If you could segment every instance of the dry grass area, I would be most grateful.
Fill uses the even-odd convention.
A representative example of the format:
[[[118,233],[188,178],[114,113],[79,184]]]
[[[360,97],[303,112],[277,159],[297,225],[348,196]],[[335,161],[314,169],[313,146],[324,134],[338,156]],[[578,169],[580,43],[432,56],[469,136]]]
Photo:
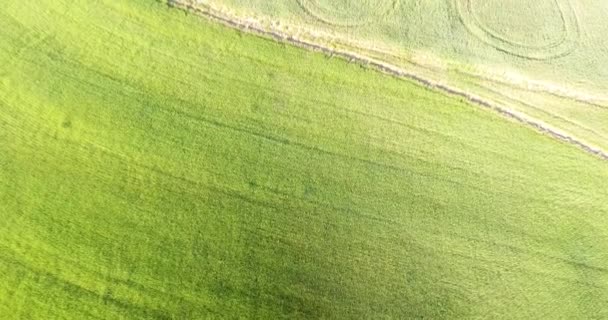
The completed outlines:
[[[423,3],[404,0],[388,0],[375,7],[364,1],[295,0],[269,3],[261,0],[206,0],[204,7],[227,17],[242,20],[303,39],[319,43],[330,48],[345,49],[398,67],[427,80],[446,85],[479,97],[493,104],[497,104],[571,137],[595,150],[608,151],[608,97],[604,94],[608,89],[608,41],[600,35],[608,32],[603,21],[608,6],[602,3],[587,5],[575,0],[543,1],[487,1],[459,0]]]

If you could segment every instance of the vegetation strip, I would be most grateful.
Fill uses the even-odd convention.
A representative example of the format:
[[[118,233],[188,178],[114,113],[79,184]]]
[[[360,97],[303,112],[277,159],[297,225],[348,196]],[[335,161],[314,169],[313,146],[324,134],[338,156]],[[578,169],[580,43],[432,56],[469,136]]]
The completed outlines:
[[[231,318],[284,319],[466,319],[483,317],[525,319],[608,319],[608,240],[607,166],[604,161],[462,99],[370,68],[234,29],[187,11],[169,8],[165,0],[35,1],[9,0],[0,11],[0,60],[11,62],[0,68],[0,232],[0,314],[23,319],[184,319]]]
[[[299,47],[324,53],[332,57],[338,57],[370,67],[389,75],[412,80],[429,88],[442,91],[445,93],[463,98],[472,103],[495,111],[506,117],[517,121],[561,141],[571,144],[586,152],[596,156],[604,160],[608,160],[608,153],[598,148],[593,147],[578,139],[548,126],[528,117],[465,92],[452,87],[429,80],[403,70],[395,66],[367,58],[351,52],[333,49],[322,45],[293,37],[275,30],[269,30],[249,24],[234,18],[225,16],[211,10],[204,9],[181,0],[167,0],[168,5],[174,7],[192,11],[202,16],[239,30],[271,38],[277,41],[291,44]]]

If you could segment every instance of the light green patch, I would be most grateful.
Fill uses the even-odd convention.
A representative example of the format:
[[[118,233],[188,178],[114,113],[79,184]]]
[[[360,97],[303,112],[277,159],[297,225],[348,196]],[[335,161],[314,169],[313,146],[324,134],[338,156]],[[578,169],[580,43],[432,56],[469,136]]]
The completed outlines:
[[[0,312],[3,319],[73,319],[342,318],[351,319],[478,318],[608,318],[608,248],[607,163],[457,99],[341,61],[233,31],[154,1],[9,1],[0,8],[0,61],[10,61],[10,66],[2,66],[6,83],[0,90]]]
[[[211,0],[204,3],[235,17],[253,17],[265,24],[278,21],[282,31],[333,48],[343,49],[398,66],[422,78],[454,87],[478,96],[485,100],[528,115],[593,147],[608,150],[608,111],[608,50],[606,17],[608,8],[605,2],[597,1],[591,5],[581,0],[498,1],[466,0],[429,1],[398,0],[393,2],[389,11],[384,9],[387,1],[380,1],[366,16],[364,7],[371,2],[361,1],[306,0],[267,1],[260,0]],[[481,87],[501,87],[505,85],[514,88],[505,91],[487,90]],[[534,105],[521,104],[517,100],[527,101],[536,101]],[[448,67],[436,70],[436,64]],[[569,119],[569,124],[555,119]],[[517,91],[517,95],[511,95],[512,90]],[[427,60],[420,57],[432,57]]]
[[[394,11],[399,4],[399,0],[376,0],[356,1],[342,0],[329,2],[316,0],[297,0],[302,10],[316,19],[324,23],[337,27],[358,27],[377,22]]]

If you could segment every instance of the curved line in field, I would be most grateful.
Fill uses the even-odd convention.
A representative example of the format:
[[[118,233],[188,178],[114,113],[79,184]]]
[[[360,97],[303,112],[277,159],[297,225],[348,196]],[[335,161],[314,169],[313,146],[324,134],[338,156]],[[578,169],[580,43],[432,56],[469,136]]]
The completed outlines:
[[[388,15],[395,11],[401,0],[382,0],[381,4],[377,5],[375,10],[371,12],[364,12],[348,21],[338,18],[335,12],[329,11],[318,4],[318,0],[296,0],[300,8],[308,15],[323,23],[336,27],[359,27],[374,23],[374,18]]]
[[[557,47],[563,43],[568,39],[567,33],[568,31],[567,24],[564,11],[560,5],[560,0],[554,0],[555,4],[558,9],[561,22],[562,32],[559,33],[560,37],[553,42],[548,44],[532,45],[521,42],[514,40],[502,35],[497,31],[491,28],[481,21],[479,17],[475,13],[474,6],[472,6],[471,0],[467,0],[467,9],[470,13],[471,18],[474,20],[477,26],[490,36],[495,39],[516,46],[532,49],[541,49]]]
[[[459,19],[472,36],[483,42],[494,47],[498,50],[505,53],[523,58],[534,60],[545,60],[567,56],[576,49],[580,35],[580,27],[578,19],[569,0],[554,0],[555,5],[559,13],[562,26],[562,31],[557,39],[550,43],[538,45],[527,44],[504,36],[499,33],[488,26],[475,15],[473,7],[472,0],[453,0]]]
[[[567,124],[592,134],[600,138],[605,139],[604,134],[599,132],[576,121],[567,118],[560,115],[538,107],[532,104],[525,101],[521,98],[514,97],[504,94],[498,90],[491,88],[491,85],[480,84],[470,81],[466,81],[471,85],[473,85],[489,92],[496,95],[505,100],[509,100],[543,114],[548,117],[554,118]]]
[[[237,19],[230,17],[186,3],[181,0],[168,0],[169,5],[192,11],[201,15],[211,20],[242,31],[255,34],[281,42],[290,44],[294,46],[319,52],[370,67],[376,70],[395,77],[407,79],[427,88],[440,91],[448,95],[462,98],[470,103],[496,112],[523,125],[530,127],[553,138],[576,147],[603,160],[608,160],[608,153],[602,149],[594,147],[577,138],[545,124],[538,120],[528,116],[466,92],[460,89],[424,78],[393,65],[365,57],[355,53],[331,48],[306,40],[299,39],[275,30],[267,30],[260,26],[252,25]]]

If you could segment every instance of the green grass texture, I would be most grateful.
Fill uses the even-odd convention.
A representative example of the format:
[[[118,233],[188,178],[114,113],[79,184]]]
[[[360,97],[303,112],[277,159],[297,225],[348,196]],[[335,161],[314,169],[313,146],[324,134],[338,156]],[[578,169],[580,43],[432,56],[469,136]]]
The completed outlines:
[[[0,280],[0,318],[5,319],[391,319],[489,318],[494,319],[571,319],[608,317],[608,168],[603,161],[474,105],[359,66],[235,31],[155,1],[9,0],[0,6]]]
[[[508,0],[456,0],[434,1],[399,0],[289,0],[277,1],[255,0],[176,0],[183,3],[199,3],[201,7],[211,7],[221,14],[246,20],[253,17],[265,28],[276,30],[333,48],[343,49],[395,65],[424,79],[449,85],[514,111],[524,114],[540,123],[550,126],[596,149],[608,150],[608,43],[606,17],[608,13],[608,2],[597,1],[591,4],[581,0]]]

